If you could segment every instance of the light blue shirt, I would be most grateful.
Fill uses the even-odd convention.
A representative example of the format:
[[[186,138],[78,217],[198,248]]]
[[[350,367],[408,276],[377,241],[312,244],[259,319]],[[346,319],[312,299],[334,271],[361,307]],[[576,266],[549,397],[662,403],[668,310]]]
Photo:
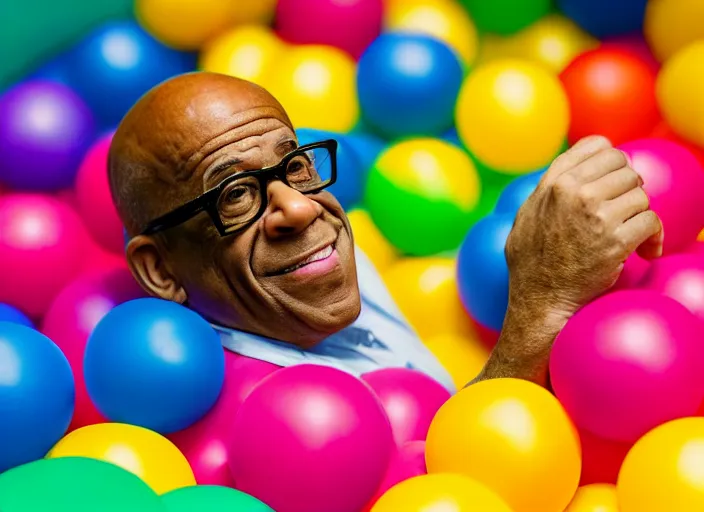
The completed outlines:
[[[357,272],[361,298],[361,313],[357,320],[350,326],[326,338],[310,350],[304,350],[285,342],[216,325],[212,325],[219,333],[224,347],[238,354],[285,367],[303,363],[317,364],[336,368],[356,376],[379,369],[400,367],[418,370],[433,378],[454,394],[456,389],[449,374],[430,351],[425,346],[406,320],[393,300],[381,278],[372,263],[362,251],[356,248]]]

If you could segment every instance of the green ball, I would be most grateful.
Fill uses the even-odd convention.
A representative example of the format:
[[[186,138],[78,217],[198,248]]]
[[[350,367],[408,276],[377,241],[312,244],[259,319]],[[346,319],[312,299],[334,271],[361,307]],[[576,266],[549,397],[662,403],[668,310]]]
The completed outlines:
[[[5,512],[47,511],[54,512],[123,512],[128,511],[151,512],[167,512],[160,497],[137,476],[113,464],[93,459],[80,457],[64,457],[53,459],[43,459],[14,468],[0,475],[0,511]]]
[[[496,33],[502,35],[510,35],[530,25],[550,12],[552,8],[551,0],[460,0],[469,13],[472,19],[480,31]]]
[[[163,502],[166,506],[167,512],[221,512],[225,511],[240,512],[274,512],[272,509],[257,499],[247,494],[227,487],[205,485],[180,488],[162,495]]]

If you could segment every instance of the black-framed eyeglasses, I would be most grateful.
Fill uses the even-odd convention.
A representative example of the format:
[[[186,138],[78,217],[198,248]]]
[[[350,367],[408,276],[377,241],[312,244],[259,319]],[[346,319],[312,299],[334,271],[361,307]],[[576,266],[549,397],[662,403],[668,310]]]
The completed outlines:
[[[257,170],[237,173],[227,177],[219,184],[193,200],[150,222],[142,232],[143,235],[153,234],[180,225],[204,210],[208,213],[221,236],[230,235],[247,227],[262,215],[268,205],[267,184],[274,179],[278,179],[290,187],[304,194],[312,194],[317,193],[335,183],[337,171],[336,151],[338,144],[336,140],[331,139],[302,146],[287,154],[277,165]]]

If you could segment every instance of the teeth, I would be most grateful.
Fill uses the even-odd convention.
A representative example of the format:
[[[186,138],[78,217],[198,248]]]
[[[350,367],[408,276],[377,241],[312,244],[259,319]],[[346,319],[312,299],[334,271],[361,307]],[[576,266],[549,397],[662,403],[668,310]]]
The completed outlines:
[[[329,245],[313,254],[298,264],[288,268],[284,272],[286,273],[294,271],[299,268],[308,264],[321,260],[328,258],[332,253],[334,249],[332,245]]]

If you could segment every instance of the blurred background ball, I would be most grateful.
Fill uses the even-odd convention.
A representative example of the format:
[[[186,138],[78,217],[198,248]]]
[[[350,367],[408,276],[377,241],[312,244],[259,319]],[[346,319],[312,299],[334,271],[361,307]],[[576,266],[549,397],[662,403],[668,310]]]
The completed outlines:
[[[13,305],[33,318],[39,318],[46,310],[57,293],[81,270],[83,251],[87,243],[87,236],[78,216],[62,202],[49,196],[29,194],[10,194],[0,197],[0,301]]]
[[[153,298],[131,300],[114,308],[96,326],[87,343],[84,362],[84,376],[88,393],[100,412],[112,421],[142,426],[166,434],[186,428],[204,416],[215,403],[221,390],[224,376],[224,356],[219,337],[212,327],[198,314],[178,304]]]
[[[626,443],[605,439],[590,433],[584,429],[579,429],[582,452],[582,471],[580,479],[580,485],[599,484],[603,483],[616,484],[621,466],[633,443]]]
[[[549,163],[560,149],[567,132],[569,121],[569,107],[566,95],[559,81],[554,75],[539,65],[527,61],[508,59],[501,59],[480,67],[468,75],[461,89],[456,108],[456,120],[459,136],[468,149],[485,165],[505,173],[518,174],[537,169]]]
[[[485,485],[506,501],[513,512],[563,512],[576,490],[579,480],[581,461],[580,443],[576,430],[559,402],[549,391],[531,382],[517,379],[495,379],[480,382],[462,390],[443,405],[432,422],[426,443],[426,461],[429,474],[456,473],[470,477]]]
[[[382,28],[384,1],[380,0],[346,0],[342,2],[323,0],[278,0],[276,11],[276,30],[284,40],[298,45],[313,44],[328,45],[341,49],[356,59],[379,34]]]
[[[354,238],[355,246],[365,254],[373,264],[378,272],[382,272],[388,268],[397,260],[398,256],[396,249],[390,244],[374,223],[367,211],[360,208],[357,208],[347,213]]]
[[[704,508],[704,476],[701,471],[704,442],[704,417],[680,419],[666,423],[649,432],[637,442],[626,457],[618,479],[618,498],[621,512],[658,512],[668,510],[698,510]]]
[[[557,6],[565,15],[572,19],[584,29],[599,38],[639,31],[642,27],[647,0],[621,0],[617,2],[612,2],[608,0],[557,0]]]
[[[275,512],[271,508],[255,498],[237,490],[225,487],[209,485],[200,485],[177,489],[167,493],[161,498],[168,512],[191,512],[195,510],[202,512],[220,512],[227,510],[242,512]]]
[[[26,326],[32,328],[34,327],[32,320],[28,318],[25,314],[18,309],[8,304],[0,303],[0,322],[9,322],[18,324]]]
[[[353,376],[332,368],[308,364],[282,368],[266,378],[246,398],[234,420],[230,440],[229,461],[233,477],[239,489],[258,498],[279,512],[359,512],[373,495],[382,480],[393,449],[393,438],[389,421],[380,403],[368,386]]]
[[[386,141],[373,134],[369,133],[366,129],[357,129],[357,127],[346,135],[346,140],[352,148],[366,171],[370,170],[376,160],[386,147],[387,145]],[[359,122],[358,127],[362,125]]]
[[[704,27],[700,22],[704,17],[704,4],[696,0],[649,0],[646,9],[643,31],[646,38],[656,57],[661,61],[666,61],[682,48],[697,40],[704,38]]]
[[[0,321],[0,402],[4,411],[0,427],[0,473],[16,466],[42,458],[64,434],[70,422],[74,405],[74,387],[70,366],[57,346],[46,337],[35,330],[23,325]]]
[[[639,284],[640,287],[652,290],[675,299],[701,320],[704,320],[704,258],[698,255],[690,254],[676,254],[653,261]]]
[[[72,185],[81,158],[94,137],[94,120],[91,112],[78,95],[64,85],[45,81],[29,81],[17,85],[0,96],[0,182],[10,188],[52,191]]]
[[[550,358],[551,383],[556,395],[578,426],[604,438],[622,442],[633,442],[653,428],[669,420],[695,414],[704,398],[700,369],[704,359],[704,350],[699,341],[703,328],[698,319],[683,306],[671,298],[647,290],[624,290],[603,296],[583,308],[569,320],[555,341]]]
[[[432,37],[418,34],[391,34],[380,35],[367,49],[360,59],[357,74],[357,86],[362,116],[365,123],[389,139],[415,135],[439,135],[452,127],[455,103],[463,78],[463,71],[459,59],[449,47]]]
[[[506,35],[511,34],[531,24],[550,12],[551,6],[550,0],[494,0],[490,2],[483,0],[459,0],[465,7],[476,24],[480,31],[491,32]]]
[[[647,63],[631,52],[618,49],[601,47],[581,54],[561,73],[560,78],[569,99],[571,120],[568,135],[571,144],[588,135],[603,135],[616,145],[635,139],[646,137],[658,123],[660,118],[655,91],[656,72]]]
[[[617,492],[616,487],[612,484],[594,484],[585,486],[579,488],[569,505],[564,512],[619,512]]]
[[[425,345],[440,362],[450,375],[457,389],[461,389],[480,374],[489,357],[489,352],[487,348],[481,341],[477,334],[465,337],[457,334],[437,334],[423,340]]]
[[[501,192],[494,210],[498,214],[516,215],[520,208],[536,189],[547,169],[547,168],[520,176],[512,180]]]
[[[451,144],[436,139],[418,138],[401,141],[389,147],[379,158],[370,173],[366,190],[365,203],[375,223],[388,240],[403,253],[419,256],[425,256],[457,248],[467,230],[475,220],[474,211],[478,204],[480,195],[480,182],[474,165],[467,154]]]

